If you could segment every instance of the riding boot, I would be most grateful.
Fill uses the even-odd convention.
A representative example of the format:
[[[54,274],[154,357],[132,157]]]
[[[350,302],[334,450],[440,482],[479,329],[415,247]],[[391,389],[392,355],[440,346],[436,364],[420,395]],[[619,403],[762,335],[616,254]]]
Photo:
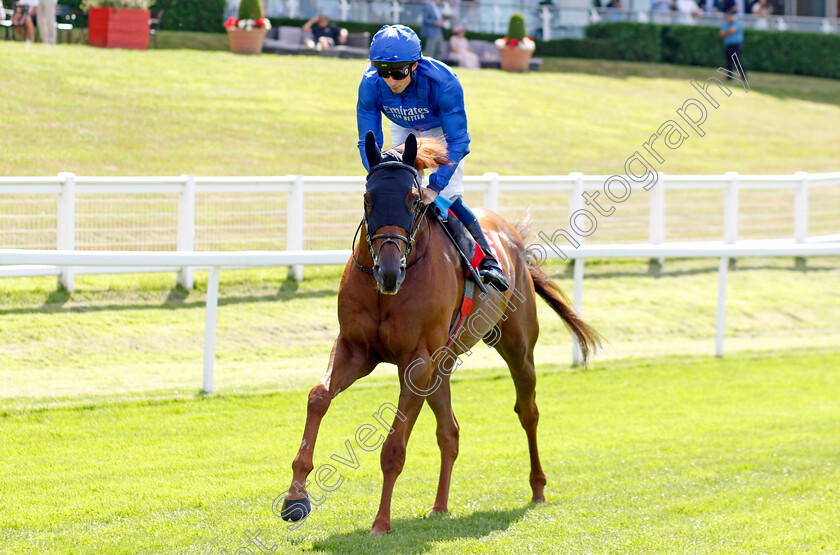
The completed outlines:
[[[477,220],[465,226],[484,253],[485,257],[480,264],[478,273],[484,282],[494,286],[501,292],[505,291],[509,288],[509,284],[498,262],[495,258],[478,221]]]

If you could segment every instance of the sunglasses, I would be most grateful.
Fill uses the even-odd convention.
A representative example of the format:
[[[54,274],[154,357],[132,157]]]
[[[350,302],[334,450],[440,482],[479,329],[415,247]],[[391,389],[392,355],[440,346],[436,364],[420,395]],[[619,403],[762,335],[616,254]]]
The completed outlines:
[[[389,77],[395,80],[402,80],[406,78],[410,75],[411,68],[411,64],[395,69],[381,68],[377,68],[377,72],[380,77],[384,79]]]

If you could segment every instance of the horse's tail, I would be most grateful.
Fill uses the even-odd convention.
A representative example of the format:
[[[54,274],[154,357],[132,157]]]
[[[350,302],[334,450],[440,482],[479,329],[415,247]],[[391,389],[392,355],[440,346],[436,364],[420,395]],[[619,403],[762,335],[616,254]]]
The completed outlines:
[[[535,290],[539,296],[543,298],[560,317],[572,333],[578,338],[584,365],[588,362],[589,355],[601,345],[601,337],[599,333],[582,319],[574,309],[572,304],[562,289],[540,270],[533,260],[527,260],[527,267],[534,284]],[[527,214],[525,219],[516,225],[517,230],[524,239],[529,234],[530,218]]]

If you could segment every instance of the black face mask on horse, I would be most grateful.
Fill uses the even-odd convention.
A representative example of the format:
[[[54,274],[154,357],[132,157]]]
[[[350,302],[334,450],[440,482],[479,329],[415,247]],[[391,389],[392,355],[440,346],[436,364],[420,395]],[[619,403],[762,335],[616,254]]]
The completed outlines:
[[[373,261],[372,272],[377,282],[377,288],[384,294],[395,294],[404,280],[407,266],[406,261],[412,250],[423,211],[423,205],[420,190],[420,177],[414,166],[417,153],[417,140],[411,133],[406,140],[403,154],[393,149],[381,154],[372,132],[366,135],[365,150],[370,169],[367,179],[364,197],[365,221],[368,243]]]

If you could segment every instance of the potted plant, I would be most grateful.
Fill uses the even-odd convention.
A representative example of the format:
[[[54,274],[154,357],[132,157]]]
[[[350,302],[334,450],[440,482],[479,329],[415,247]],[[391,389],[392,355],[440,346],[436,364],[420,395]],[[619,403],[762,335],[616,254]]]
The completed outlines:
[[[530,64],[530,60],[535,49],[535,42],[525,34],[525,24],[524,17],[520,14],[514,14],[510,17],[508,32],[507,36],[496,40],[495,43],[500,53],[500,66],[502,70],[519,72],[528,71]]]
[[[263,17],[261,0],[241,0],[238,11],[238,19],[231,17],[224,23],[229,39],[232,52],[240,54],[259,54],[262,50],[263,41],[267,32],[271,27],[269,20]]]
[[[150,14],[149,7],[155,0],[83,0],[81,7],[88,12],[88,45],[109,48],[148,49],[149,43],[149,24]]]

